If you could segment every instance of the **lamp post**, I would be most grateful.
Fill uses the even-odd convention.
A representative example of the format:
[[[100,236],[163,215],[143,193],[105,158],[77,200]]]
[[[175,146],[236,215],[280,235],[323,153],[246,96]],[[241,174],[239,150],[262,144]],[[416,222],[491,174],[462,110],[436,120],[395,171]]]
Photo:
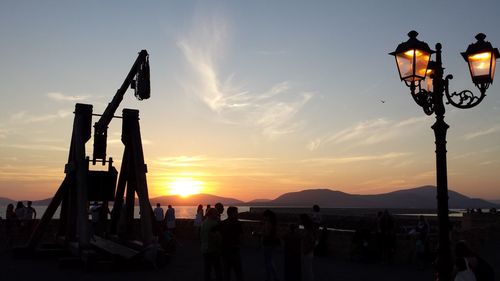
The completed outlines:
[[[437,205],[439,230],[438,275],[439,281],[452,281],[452,265],[449,234],[448,197],[446,148],[446,134],[449,127],[444,120],[445,108],[443,100],[446,96],[446,103],[462,109],[471,108],[477,105],[484,99],[486,91],[493,81],[496,63],[496,59],[500,56],[498,49],[493,47],[490,43],[484,40],[486,36],[481,33],[476,36],[477,42],[469,45],[466,51],[461,54],[468,63],[472,81],[479,90],[480,96],[469,90],[458,92],[449,92],[449,80],[453,79],[452,75],[444,76],[441,58],[441,44],[437,43],[433,52],[426,43],[418,40],[416,31],[408,32],[409,40],[398,45],[395,51],[389,54],[395,57],[400,77],[410,89],[411,95],[416,103],[420,106],[427,115],[435,114],[436,120],[432,127],[435,135],[436,154]],[[435,61],[429,60],[435,52]]]

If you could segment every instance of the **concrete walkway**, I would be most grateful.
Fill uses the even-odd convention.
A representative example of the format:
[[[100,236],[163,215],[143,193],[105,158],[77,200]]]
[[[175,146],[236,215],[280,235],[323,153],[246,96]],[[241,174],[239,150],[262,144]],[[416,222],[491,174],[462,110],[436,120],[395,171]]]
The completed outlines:
[[[202,280],[202,261],[198,241],[190,240],[181,240],[178,245],[176,253],[166,266],[157,270],[151,269],[131,269],[109,270],[113,265],[105,266],[99,270],[85,271],[80,268],[61,268],[57,258],[30,259],[14,259],[8,252],[4,251],[0,254],[0,279],[12,281],[20,280],[24,281],[29,280],[71,281],[86,280],[97,281],[101,280],[138,281],[184,281],[188,280],[193,281]],[[314,258],[315,281],[352,281],[371,281],[375,280],[396,281],[404,280],[409,281],[433,280],[433,275],[430,267],[424,270],[417,270],[415,266],[409,265],[353,262],[328,258]],[[242,250],[243,265],[245,280],[250,281],[260,281],[265,279],[263,256],[261,250],[256,246],[245,246]],[[279,274],[283,275],[283,256],[281,252],[276,259]]]

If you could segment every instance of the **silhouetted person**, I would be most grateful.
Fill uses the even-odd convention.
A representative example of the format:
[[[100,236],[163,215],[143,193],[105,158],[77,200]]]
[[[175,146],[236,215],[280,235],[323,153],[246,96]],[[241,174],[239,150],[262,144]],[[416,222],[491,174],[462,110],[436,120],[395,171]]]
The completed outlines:
[[[205,219],[208,215],[208,211],[211,209],[211,205],[209,204],[206,205],[205,214]]]
[[[193,223],[193,225],[195,229],[196,234],[199,239],[200,236],[200,232],[201,226],[204,220],[205,216],[204,217],[203,205],[199,204],[197,208]]]
[[[159,203],[157,203],[155,208],[154,211],[155,220],[158,222],[162,222],[164,218],[164,211],[162,207],[161,209],[161,204]]]
[[[423,269],[425,264],[425,258],[427,254],[427,241],[430,228],[429,224],[423,215],[420,215],[418,222],[415,228],[415,230],[417,237],[415,244],[415,251],[417,264],[417,268]]]
[[[392,258],[392,255],[394,251],[395,241],[395,223],[393,218],[387,209],[380,215],[378,222],[378,228],[380,232],[379,235],[379,245],[381,252],[382,260],[386,262],[390,262]]]
[[[98,230],[98,234],[105,236],[107,236],[106,235],[108,231],[108,215],[112,213],[110,211],[108,205],[109,205],[107,201],[104,201],[100,206],[99,210]]]
[[[36,219],[37,214],[36,210],[32,207],[32,201],[27,201],[27,205],[25,208],[25,219],[27,226],[26,226],[30,233],[33,228],[34,219]]]
[[[25,216],[26,220],[31,220],[36,219],[37,215],[37,214],[36,210],[32,207],[32,201],[27,201],[26,213]]]
[[[12,204],[8,204],[6,210],[6,220],[9,221],[15,221],[17,220],[17,216],[14,210],[14,205]]]
[[[474,273],[470,268],[470,267],[466,258],[457,258],[455,262],[454,275],[455,276],[453,280],[454,281],[477,281],[477,280]]]
[[[222,203],[219,202],[214,205],[216,206],[214,206],[217,211],[218,215],[218,219],[219,223],[221,221],[221,217],[224,211],[224,207]]]
[[[465,241],[458,241],[455,247],[455,256],[457,260],[457,269],[464,268],[460,264],[465,264],[465,260],[468,265],[475,275],[477,281],[495,281],[495,276],[494,271],[490,265],[483,259],[471,250],[468,246]]]
[[[313,205],[312,210],[311,219],[317,235],[318,239],[317,244],[313,253],[317,256],[322,256],[326,255],[327,251],[327,244],[328,232],[327,228],[323,224],[323,220],[320,207],[318,204]]]
[[[427,221],[423,215],[419,215],[419,220],[416,227],[416,231],[420,234],[424,236],[423,237],[426,241],[429,231],[429,225]]]
[[[26,234],[27,223],[26,225],[26,208],[21,200],[16,204],[15,213],[17,218],[18,226],[18,231],[17,236],[19,236],[24,239],[24,235]]]
[[[16,206],[15,210],[16,216],[19,222],[24,222],[26,213],[26,209],[22,201],[19,201]]]
[[[197,228],[201,227],[201,225],[203,221],[204,218],[203,205],[199,204],[197,208],[196,213],[193,224]]]
[[[300,235],[298,232],[298,226],[295,224],[290,224],[288,233],[284,237],[284,281],[302,281],[302,240]]]
[[[176,224],[175,209],[171,206],[173,205],[168,205],[167,212],[166,210],[165,218],[167,229],[169,232],[173,233],[175,232]]]
[[[221,252],[220,238],[220,234],[217,230],[219,224],[217,220],[218,214],[216,209],[210,208],[208,211],[206,218],[203,222],[201,228],[201,251],[203,256],[204,278],[205,281],[210,281],[212,272],[213,271],[215,272],[216,280],[221,281],[222,279]]]
[[[277,251],[280,244],[280,241],[277,235],[277,221],[276,216],[274,212],[270,210],[265,210],[263,213],[262,228],[261,232],[262,238],[261,238],[263,248],[266,273],[266,280],[270,281],[274,280],[278,280],[278,276],[275,263],[275,256]]]
[[[322,216],[320,212],[320,208],[319,205],[315,204],[312,208],[313,211],[311,215],[311,219],[315,227],[319,228],[321,226],[322,222]]]
[[[317,229],[314,223],[309,216],[305,214],[300,214],[300,221],[304,228],[301,237],[302,235],[301,243],[302,247],[302,275],[304,281],[313,281],[314,279],[313,265],[314,249],[316,245],[316,235]]]
[[[231,206],[227,210],[228,218],[221,222],[220,227],[220,231],[222,239],[222,257],[224,272],[224,280],[227,281],[231,280],[231,272],[234,272],[237,281],[243,280],[242,265],[240,251],[240,237],[243,231],[242,226],[238,218],[238,211],[237,207]]]
[[[12,245],[12,241],[14,237],[16,234],[18,226],[18,221],[17,216],[14,210],[14,205],[9,203],[6,209],[6,235],[7,239],[6,243],[8,248]]]
[[[417,232],[417,237],[415,243],[415,254],[417,269],[424,269],[425,267],[425,262],[427,250],[426,241],[426,235],[422,232]]]
[[[153,212],[154,213],[155,221],[155,228],[157,236],[160,236],[163,232],[163,228],[164,212],[163,207],[162,209],[160,203],[158,203],[157,202],[156,207]]]
[[[101,209],[101,205],[99,205],[97,201],[94,201],[90,207],[89,210],[91,216],[92,230],[93,234],[99,234],[99,223],[101,212],[100,207]]]

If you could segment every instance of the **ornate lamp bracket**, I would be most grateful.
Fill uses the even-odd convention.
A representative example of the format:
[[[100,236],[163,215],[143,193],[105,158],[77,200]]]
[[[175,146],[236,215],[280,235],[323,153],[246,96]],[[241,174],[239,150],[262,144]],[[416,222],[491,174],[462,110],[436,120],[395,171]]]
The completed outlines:
[[[411,95],[415,102],[416,103],[421,107],[426,115],[432,115],[434,112],[434,105],[432,95],[433,97],[433,92],[426,91],[425,89],[422,89],[420,84],[419,82],[417,86],[413,82],[411,86],[410,84]]]
[[[480,91],[480,96],[476,95],[476,94],[469,90],[464,90],[460,92],[455,92],[449,93],[449,80],[453,79],[453,75],[446,75],[444,86],[445,90],[445,95],[447,99],[447,104],[450,104],[458,108],[465,109],[471,108],[477,105],[483,100],[486,95],[485,93],[489,85],[490,84],[484,84],[476,85]]]

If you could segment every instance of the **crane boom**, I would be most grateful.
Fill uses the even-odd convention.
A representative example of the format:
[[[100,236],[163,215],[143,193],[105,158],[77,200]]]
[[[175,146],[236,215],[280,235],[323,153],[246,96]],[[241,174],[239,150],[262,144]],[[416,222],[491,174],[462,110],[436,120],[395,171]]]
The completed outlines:
[[[135,90],[135,96],[140,100],[150,98],[149,60],[149,56],[146,50],[141,50],[136,60],[121,86],[117,91],[111,102],[108,105],[98,121],[94,125],[94,138],[93,165],[98,160],[102,160],[104,166],[106,157],[107,133],[108,126],[121,102],[129,86]]]

